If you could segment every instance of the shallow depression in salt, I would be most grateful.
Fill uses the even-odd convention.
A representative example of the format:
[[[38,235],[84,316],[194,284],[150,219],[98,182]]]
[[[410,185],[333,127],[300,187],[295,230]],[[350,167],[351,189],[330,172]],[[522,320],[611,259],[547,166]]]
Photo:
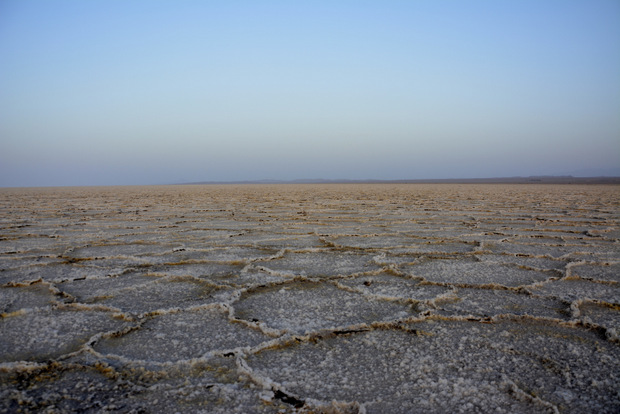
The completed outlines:
[[[474,412],[609,413],[620,412],[620,187],[599,185],[349,185],[267,185],[2,189],[0,197],[0,412],[194,412],[215,413],[338,412],[347,413]]]

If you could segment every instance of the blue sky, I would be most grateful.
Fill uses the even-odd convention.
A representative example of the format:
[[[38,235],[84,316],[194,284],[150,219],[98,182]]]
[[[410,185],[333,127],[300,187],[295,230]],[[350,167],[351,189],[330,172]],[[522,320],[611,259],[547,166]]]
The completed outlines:
[[[0,186],[154,184],[186,181],[313,178],[380,179],[451,178],[570,174],[579,175],[620,174],[620,2],[615,0],[423,1],[31,1],[3,0],[0,11]]]

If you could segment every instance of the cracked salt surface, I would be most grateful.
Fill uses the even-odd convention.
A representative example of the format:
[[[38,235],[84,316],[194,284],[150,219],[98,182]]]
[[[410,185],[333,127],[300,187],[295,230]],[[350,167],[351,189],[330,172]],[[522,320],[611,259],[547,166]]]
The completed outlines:
[[[322,251],[315,250],[306,252],[295,253],[289,252],[285,253],[283,257],[278,259],[265,262],[258,261],[257,264],[285,275],[295,275],[317,277],[335,277],[378,270],[382,268],[372,262],[372,258],[366,255],[335,252],[327,249]]]
[[[240,323],[231,323],[228,319],[228,310],[216,307],[189,311],[160,314],[155,315],[141,324],[139,328],[119,337],[104,338],[93,347],[98,353],[120,355],[128,359],[160,362],[192,359],[199,358],[208,353],[219,350],[224,353],[235,348],[252,346],[264,341],[271,339],[256,329],[252,329]]]
[[[496,285],[510,287],[522,286],[544,281],[555,275],[533,270],[524,269],[516,265],[471,261],[455,258],[457,259],[424,259],[418,264],[402,266],[403,270],[412,276],[423,278],[430,282],[469,286],[473,285],[484,286]]]
[[[258,322],[264,322],[268,327],[298,333],[310,333],[310,332],[362,324],[369,324],[376,321],[386,321],[409,317],[412,313],[408,306],[368,299],[362,295],[339,289],[336,286],[314,282],[294,282],[285,284],[250,290],[241,295],[241,299],[233,304],[237,318]]]
[[[603,281],[611,281],[620,282],[620,263],[604,263],[600,264],[587,264],[577,265],[571,268],[572,274],[582,278]]]
[[[612,186],[530,185],[259,185],[36,189],[2,189],[0,198],[0,412],[207,412],[211,413],[340,412],[344,413],[475,412],[620,412],[620,188]]]
[[[119,320],[110,312],[93,311],[87,308],[77,308],[64,309],[37,308],[12,314],[3,314],[2,327],[2,337],[0,341],[0,362],[21,361],[44,361],[51,358],[57,358],[63,355],[78,351],[82,345],[98,334],[123,327],[126,324]]]
[[[482,318],[506,314],[534,316],[544,318],[555,318],[567,320],[571,317],[570,303],[551,298],[533,296],[508,290],[463,288],[459,288],[454,294],[438,304],[439,313],[445,315],[471,315]]]
[[[404,325],[399,329],[384,329],[342,336],[330,335],[310,341],[267,350],[250,356],[249,363],[257,374],[278,382],[290,393],[307,398],[330,401],[356,402],[364,406],[368,412],[452,412],[460,410],[486,412],[547,412],[550,408],[578,412],[605,409],[606,394],[617,400],[617,385],[620,378],[620,353],[617,346],[606,341],[593,332],[528,320],[523,321],[499,320],[492,324],[463,321],[431,320]],[[604,372],[595,372],[597,367],[604,367]]]

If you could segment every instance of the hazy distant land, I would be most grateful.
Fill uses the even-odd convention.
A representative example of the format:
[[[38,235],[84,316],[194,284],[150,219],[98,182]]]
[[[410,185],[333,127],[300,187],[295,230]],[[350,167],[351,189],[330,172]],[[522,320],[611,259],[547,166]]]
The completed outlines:
[[[252,180],[230,181],[207,181],[180,183],[178,184],[305,184],[344,184],[348,183],[361,184],[370,184],[374,183],[379,184],[432,184],[436,183],[449,184],[620,184],[620,177],[610,177],[606,176],[594,177],[550,176],[530,176],[528,177],[508,177],[486,178],[466,178],[460,179],[456,178],[446,179],[418,179],[384,180],[371,179],[361,180],[339,179],[307,179],[285,180]]]

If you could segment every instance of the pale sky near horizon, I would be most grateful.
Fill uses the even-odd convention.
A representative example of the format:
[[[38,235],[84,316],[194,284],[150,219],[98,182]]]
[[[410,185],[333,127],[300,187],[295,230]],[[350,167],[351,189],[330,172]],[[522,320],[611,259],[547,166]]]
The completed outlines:
[[[376,179],[456,178],[546,175],[620,175],[620,2],[616,0],[326,1],[36,1],[3,0],[0,4],[0,186],[156,184],[197,181],[321,178]]]

